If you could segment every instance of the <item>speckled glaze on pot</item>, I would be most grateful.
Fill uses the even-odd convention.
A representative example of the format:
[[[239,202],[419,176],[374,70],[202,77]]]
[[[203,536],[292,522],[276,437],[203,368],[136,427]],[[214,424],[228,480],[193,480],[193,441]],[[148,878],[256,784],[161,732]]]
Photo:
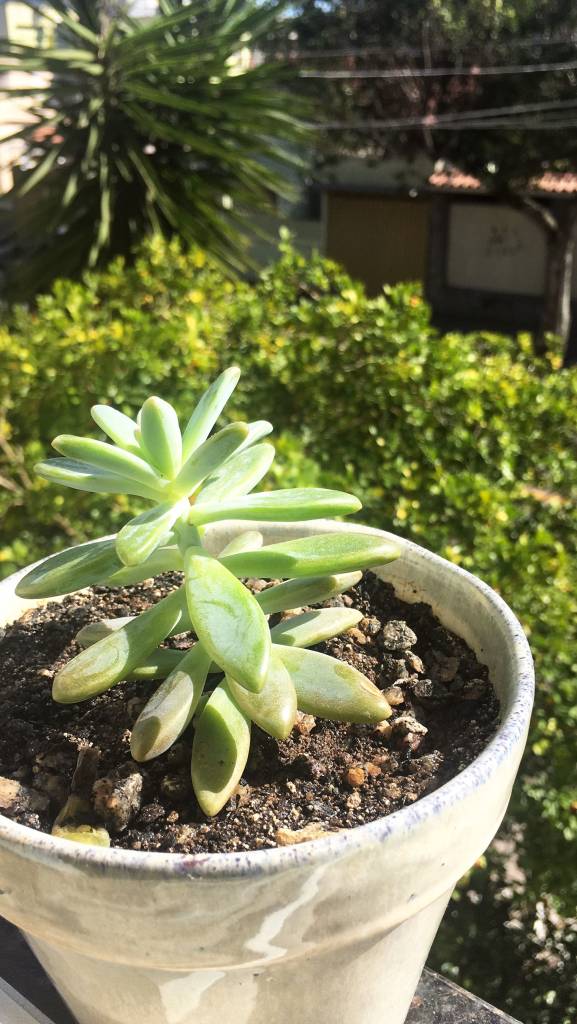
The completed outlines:
[[[0,817],[0,912],[21,929],[81,1024],[326,1024],[340,1018],[348,1024],[402,1024],[425,960],[454,884],[489,844],[503,816],[526,739],[533,697],[533,663],[521,626],[503,600],[478,579],[420,547],[405,542],[401,559],[377,571],[407,601],[426,600],[446,627],[462,636],[488,666],[502,706],[500,729],[480,756],[455,778],[417,803],[376,821],[325,839],[291,847],[235,854],[173,855],[90,848],[53,838]],[[265,524],[265,543],[337,529],[381,533],[368,528],[319,521],[296,527],[285,524]],[[34,604],[14,597],[18,573],[0,584],[0,615],[5,624]],[[248,523],[225,523],[210,528],[209,544],[216,552]]]

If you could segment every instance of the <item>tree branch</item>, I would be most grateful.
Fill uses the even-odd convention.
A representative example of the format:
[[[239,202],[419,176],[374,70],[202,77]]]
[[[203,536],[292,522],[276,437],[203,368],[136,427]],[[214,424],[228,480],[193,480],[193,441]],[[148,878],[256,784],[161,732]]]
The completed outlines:
[[[550,236],[556,234],[559,229],[559,220],[551,210],[530,196],[512,192],[506,191],[500,196],[506,203],[515,208],[523,211]]]

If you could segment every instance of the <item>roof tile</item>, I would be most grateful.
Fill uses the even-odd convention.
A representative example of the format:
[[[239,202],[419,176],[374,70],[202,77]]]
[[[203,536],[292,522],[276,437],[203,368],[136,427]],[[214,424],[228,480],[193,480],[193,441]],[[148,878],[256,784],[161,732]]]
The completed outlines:
[[[484,191],[481,181],[472,175],[462,172],[455,168],[450,168],[446,170],[436,171],[428,178],[428,184],[435,189],[453,191]],[[532,180],[529,187],[529,191],[553,194],[577,194],[577,173],[548,171]]]

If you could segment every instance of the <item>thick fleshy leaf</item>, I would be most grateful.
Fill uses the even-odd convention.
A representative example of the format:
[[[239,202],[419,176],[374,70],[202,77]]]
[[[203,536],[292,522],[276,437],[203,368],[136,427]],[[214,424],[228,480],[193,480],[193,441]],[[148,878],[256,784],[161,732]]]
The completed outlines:
[[[141,410],[140,429],[140,441],[151,462],[163,476],[171,480],[175,477],[181,468],[182,456],[182,439],[177,414],[171,405],[157,396],[152,396],[144,402]]]
[[[25,574],[16,587],[17,596],[27,599],[36,599],[59,596],[76,591],[88,586],[102,583],[113,572],[121,566],[116,552],[114,539],[93,541],[73,547],[48,557]]]
[[[124,627],[129,622],[137,616],[124,616],[116,618],[109,618],[90,623],[81,628],[75,637],[75,641],[83,647],[89,647],[100,640]],[[184,608],[182,616],[167,636],[171,636],[189,631],[192,627],[187,608]]]
[[[185,599],[183,588],[179,588],[123,627],[83,651],[64,666],[55,677],[53,687],[53,698],[60,703],[69,703],[87,699],[105,691],[123,679],[161,643],[182,617]]]
[[[216,472],[207,479],[197,493],[195,505],[191,510],[191,522],[212,522],[216,517],[210,515],[210,503],[218,503],[223,499],[229,499],[239,495],[245,495],[255,487],[265,475],[273,462],[275,453],[274,447],[267,443],[261,443],[236,453],[224,462]],[[205,504],[209,510],[209,518],[203,518],[206,512]]]
[[[183,558],[178,546],[170,545],[158,548],[144,563],[134,567],[122,566],[119,560],[119,568],[103,581],[108,586],[125,586],[132,585],[153,577],[160,573],[170,571],[181,571],[183,567]]]
[[[187,459],[207,438],[217,421],[223,409],[235,388],[240,376],[240,369],[233,366],[224,371],[210,386],[200,399],[183,433],[183,459]]]
[[[257,421],[252,421],[247,424],[248,432],[247,437],[240,447],[241,451],[253,445],[264,437],[268,436],[273,430],[273,425],[268,421],[262,419]]]
[[[183,655],[182,650],[167,648],[159,648],[154,653],[149,655],[141,661],[126,676],[127,681],[148,681],[158,679],[165,679],[177,668]]]
[[[185,586],[190,617],[199,640],[224,672],[249,689],[257,692],[263,688],[269,661],[271,644],[267,620],[254,597],[224,565],[199,548],[190,548],[185,555]]]
[[[270,661],[264,687],[259,693],[252,693],[228,676],[227,681],[230,691],[239,708],[257,725],[276,739],[283,740],[290,734],[296,718],[297,708],[296,692],[290,676],[282,661],[277,655],[273,654]]]
[[[61,454],[68,458],[86,463],[106,473],[111,473],[150,488],[159,495],[168,482],[139,456],[113,445],[94,439],[71,435],[59,435],[52,442],[53,447]]]
[[[257,599],[265,614],[273,614],[283,611],[321,603],[355,586],[362,579],[362,572],[347,573],[323,576],[304,577],[290,580],[277,584],[262,591],[257,595]]]
[[[298,708],[303,712],[327,719],[357,723],[375,724],[391,716],[391,709],[382,692],[366,677],[351,666],[321,653],[294,647],[276,646],[272,649],[279,654],[292,679],[297,695]]]
[[[234,554],[240,552],[259,549],[262,545],[264,540],[262,533],[255,530],[241,533],[226,545],[219,554],[219,558],[225,555]]]
[[[116,539],[116,550],[121,561],[128,566],[141,565],[158,547],[162,545],[177,519],[185,509],[182,503],[163,503],[148,510],[129,521],[119,532]]]
[[[367,534],[343,532],[317,535],[266,546],[259,550],[227,556],[223,559],[223,564],[239,577],[266,578],[288,578],[328,573],[332,574],[354,570],[362,570],[386,563],[398,557],[401,552],[401,546],[389,539]]]
[[[89,647],[106,637],[122,628],[135,618],[135,616],[125,616],[113,619],[106,619],[89,623],[82,627],[76,635],[75,642],[84,648]]]
[[[260,492],[255,494],[229,498],[224,489],[219,500],[210,500],[205,497],[205,501],[191,510],[190,521],[198,525],[228,518],[270,521],[302,521],[329,516],[344,515],[358,511],[362,504],[353,496],[343,492],[325,489],[303,488]],[[247,454],[255,450],[248,449]]]
[[[197,706],[196,711],[193,717],[193,722],[195,725],[205,708],[207,703],[211,696],[213,691],[203,693],[199,701]]]
[[[75,489],[96,493],[129,494],[143,497],[155,501],[159,500],[160,492],[155,488],[136,482],[118,474],[99,470],[92,465],[75,459],[63,458],[52,458],[36,464],[34,468],[37,474],[52,483],[60,484]]]
[[[221,683],[213,692],[196,722],[192,751],[191,773],[193,788],[200,806],[206,815],[213,816],[222,809],[238,784],[247,762],[250,748],[250,720],[238,707],[225,683]]]
[[[112,407],[98,404],[92,407],[91,412],[92,417],[102,431],[108,435],[113,442],[122,448],[137,454],[139,450],[139,445],[136,433],[137,429],[137,423],[129,417]]]
[[[354,609],[346,608],[329,608],[316,610],[290,618],[278,624],[271,629],[271,639],[273,643],[304,648],[314,646],[355,626],[363,617],[362,613]]]
[[[163,753],[176,741],[191,720],[203,691],[207,676],[210,660],[200,644],[195,644],[193,648],[182,657],[177,667],[164,681],[148,701],[132,729],[131,742],[131,754],[136,761],[147,761]]]
[[[171,492],[179,497],[191,495],[208,476],[213,474],[217,469],[239,446],[246,437],[247,429],[245,424],[240,423],[229,425],[211,437],[192,453],[171,485]]]
[[[85,845],[89,845],[108,848],[111,844],[110,836],[107,830],[101,827],[94,826],[87,824],[82,824],[78,825],[64,825],[62,826],[54,825],[51,832],[54,837],[60,838]]]

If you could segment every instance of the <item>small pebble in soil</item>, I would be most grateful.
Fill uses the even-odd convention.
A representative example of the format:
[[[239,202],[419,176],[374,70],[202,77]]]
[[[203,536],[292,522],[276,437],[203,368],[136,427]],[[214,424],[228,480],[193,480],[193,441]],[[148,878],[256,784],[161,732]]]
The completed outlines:
[[[294,728],[301,735],[306,736],[310,734],[316,726],[317,722],[316,718],[311,715],[298,711]]]
[[[31,812],[41,812],[46,810],[50,804],[47,797],[15,780],[0,776],[0,811],[10,817],[14,817]]]
[[[413,647],[417,642],[417,636],[405,621],[392,620],[385,624],[382,630],[382,639],[384,648],[388,651],[396,652],[400,651],[403,652]]]
[[[355,788],[364,785],[366,778],[366,772],[361,766],[357,765],[348,769],[345,775],[345,780],[348,785]]]
[[[105,777],[96,780],[93,787],[94,806],[96,813],[101,820],[113,830],[119,832],[123,831],[140,808],[143,783],[143,777],[133,763],[127,763]]]
[[[384,690],[384,695],[391,707],[394,707],[404,703],[405,698],[402,687],[397,684]]]

